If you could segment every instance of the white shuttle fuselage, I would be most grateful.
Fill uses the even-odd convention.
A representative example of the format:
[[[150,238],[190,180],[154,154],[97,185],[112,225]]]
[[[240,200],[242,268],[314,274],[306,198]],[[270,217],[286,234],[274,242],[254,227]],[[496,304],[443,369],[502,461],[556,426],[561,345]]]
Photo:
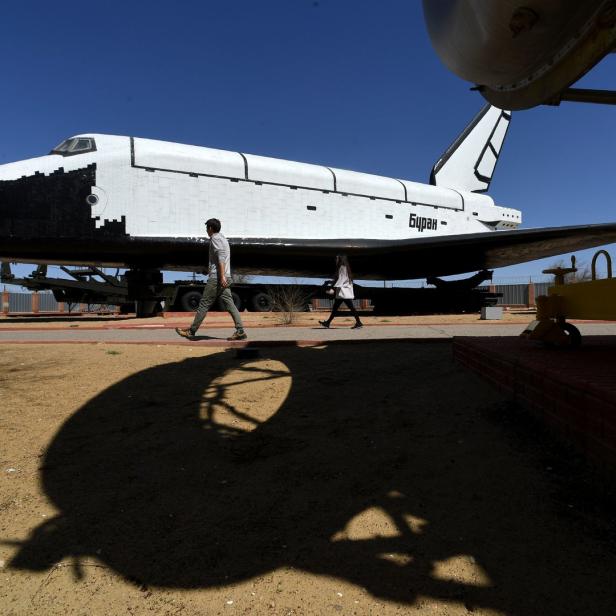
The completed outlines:
[[[364,238],[375,239],[401,239],[483,232],[516,228],[522,219],[519,211],[494,205],[492,198],[483,194],[315,165],[155,140],[96,134],[75,136],[66,142],[91,142],[90,151],[62,152],[0,166],[0,181],[41,174],[76,171],[95,164],[96,181],[82,205],[89,209],[98,229],[110,223],[125,221],[125,233],[132,237],[207,237],[203,222],[213,216],[223,221],[225,235],[231,238],[322,239]]]
[[[240,153],[140,138],[94,134],[77,135],[66,140],[46,156],[0,165],[0,259],[7,261],[125,267],[134,271],[171,269],[199,271],[206,267],[208,241],[204,221],[214,217],[222,221],[223,231],[232,245],[234,268],[245,273],[293,276],[328,276],[335,254],[348,254],[357,277],[394,280],[462,273],[518,263],[605,243],[616,236],[615,224],[520,230],[521,212],[496,205],[487,193],[512,115],[486,105],[451,144],[433,167],[429,184]]]

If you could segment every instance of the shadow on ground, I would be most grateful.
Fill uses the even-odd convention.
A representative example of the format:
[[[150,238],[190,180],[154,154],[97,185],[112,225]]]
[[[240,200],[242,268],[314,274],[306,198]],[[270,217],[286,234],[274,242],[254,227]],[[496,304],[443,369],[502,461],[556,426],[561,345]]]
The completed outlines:
[[[413,606],[423,596],[511,614],[613,614],[613,586],[609,582],[616,560],[555,512],[544,493],[546,479],[506,439],[496,423],[486,420],[483,411],[503,404],[495,392],[451,362],[449,345],[390,345],[359,348],[337,347],[263,350],[266,361],[238,361],[231,351],[159,366],[133,375],[95,397],[67,421],[48,448],[41,471],[43,489],[61,513],[32,531],[9,565],[15,568],[44,571],[63,558],[73,556],[78,579],[80,557],[94,556],[134,583],[177,588],[203,588],[228,585],[283,567],[339,578],[361,586],[377,597]],[[244,387],[232,406],[229,391]]]

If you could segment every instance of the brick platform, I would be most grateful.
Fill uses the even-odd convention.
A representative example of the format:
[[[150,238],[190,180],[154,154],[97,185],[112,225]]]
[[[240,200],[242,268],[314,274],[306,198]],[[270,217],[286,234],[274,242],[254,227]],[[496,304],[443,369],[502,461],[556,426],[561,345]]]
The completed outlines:
[[[616,477],[616,336],[585,336],[581,347],[576,350],[551,349],[524,339],[496,337],[472,338],[454,338],[453,345],[454,356],[457,361],[484,377],[512,396],[515,402],[530,412],[558,437],[573,445],[597,467],[612,478]]]

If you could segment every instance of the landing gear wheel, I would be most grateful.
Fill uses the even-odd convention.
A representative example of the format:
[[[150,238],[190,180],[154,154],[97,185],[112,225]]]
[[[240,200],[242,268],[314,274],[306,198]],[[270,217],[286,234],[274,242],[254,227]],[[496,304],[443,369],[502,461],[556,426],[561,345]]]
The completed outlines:
[[[576,348],[580,346],[581,342],[581,334],[578,328],[570,323],[564,322],[566,323],[559,323],[559,325],[563,331],[567,334],[569,341],[569,348]]]

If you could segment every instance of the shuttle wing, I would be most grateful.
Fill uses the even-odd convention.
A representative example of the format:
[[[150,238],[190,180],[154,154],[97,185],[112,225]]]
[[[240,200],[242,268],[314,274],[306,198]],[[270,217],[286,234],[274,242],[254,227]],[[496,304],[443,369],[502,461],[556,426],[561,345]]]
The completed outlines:
[[[255,274],[315,277],[330,276],[334,255],[347,253],[357,279],[399,280],[458,274],[489,268],[496,268],[616,242],[616,223],[603,224],[504,231],[398,240],[344,239],[323,240],[259,238],[229,238],[232,249],[232,263],[236,271]],[[111,266],[150,269],[204,270],[208,260],[208,240],[201,238],[119,237],[100,237],[87,239],[29,238],[8,237],[0,238],[0,260],[18,262]]]
[[[330,275],[334,254],[345,253],[349,257],[355,276],[359,279],[399,280],[456,274],[501,267],[616,242],[616,223],[518,230],[397,240],[330,240],[308,241],[236,240],[234,244],[233,261],[237,267],[260,265],[260,274],[274,273],[282,275]]]

